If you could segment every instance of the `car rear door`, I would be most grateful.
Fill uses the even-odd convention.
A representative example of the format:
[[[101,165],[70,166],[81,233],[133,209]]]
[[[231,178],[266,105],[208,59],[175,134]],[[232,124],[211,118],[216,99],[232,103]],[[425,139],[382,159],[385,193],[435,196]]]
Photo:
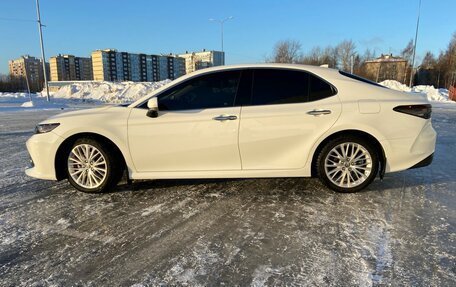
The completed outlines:
[[[239,145],[242,162],[242,170],[261,170],[298,169],[304,167],[309,155],[310,150],[319,137],[333,125],[341,113],[341,104],[335,90],[328,82],[310,73],[299,70],[262,68],[253,70],[251,97],[250,105],[242,106],[239,136]]]

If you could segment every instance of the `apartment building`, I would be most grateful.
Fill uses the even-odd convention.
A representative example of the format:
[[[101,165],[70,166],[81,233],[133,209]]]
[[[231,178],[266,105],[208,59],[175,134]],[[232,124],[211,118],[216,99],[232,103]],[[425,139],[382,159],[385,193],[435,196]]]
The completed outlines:
[[[93,80],[92,66],[92,62],[91,58],[80,57],[76,57],[73,55],[59,55],[50,58],[50,63],[51,81],[74,81],[89,80]]]
[[[375,59],[369,60],[364,63],[366,71],[367,77],[376,81],[376,82],[380,82],[384,80],[392,79],[398,81],[402,83],[406,83],[410,75],[407,73],[409,70],[409,65],[406,59],[388,54],[382,54],[381,56]]]
[[[186,74],[193,72],[200,69],[216,66],[220,66],[225,64],[225,56],[224,52],[220,51],[208,51],[204,50],[200,52],[190,52],[192,53],[187,52],[184,54],[179,54],[178,56],[185,59]]]
[[[9,71],[10,75],[21,78],[26,79],[27,77],[30,87],[31,91],[35,92],[43,90],[44,82],[44,78],[42,64],[42,60],[28,55],[24,55],[17,59],[11,60],[8,62],[9,66]],[[49,65],[50,64],[46,63],[46,68],[47,76],[49,76]]]
[[[114,49],[105,49],[92,52],[92,58],[93,76],[94,80],[107,81],[158,81],[168,79],[172,80],[185,74],[185,60],[174,55],[155,55],[139,54],[123,52],[119,52]]]

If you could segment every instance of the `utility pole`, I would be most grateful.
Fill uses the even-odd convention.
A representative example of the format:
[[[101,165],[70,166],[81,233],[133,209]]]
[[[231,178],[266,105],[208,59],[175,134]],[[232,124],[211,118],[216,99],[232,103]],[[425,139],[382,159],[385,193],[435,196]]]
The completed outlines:
[[[29,81],[28,77],[27,68],[27,67],[25,64],[25,74],[26,82],[28,93],[29,98],[31,103],[33,102],[32,100]]]
[[[414,74],[414,66],[416,51],[417,39],[419,27],[420,15],[421,4],[421,0],[419,0],[419,5],[417,21],[415,38],[414,45],[412,60],[411,70],[410,77],[409,87],[411,88],[412,86]]]
[[[39,0],[36,0],[37,20],[39,32],[40,40],[41,52],[42,66],[44,79],[44,83],[46,91],[47,99],[48,103],[50,101],[49,88],[49,87],[47,79],[46,67],[45,56],[43,40],[42,31],[42,27],[44,26],[41,22],[40,11],[39,4]]]
[[[220,23],[221,27],[221,49],[223,53],[224,51],[224,24],[225,22],[234,18],[235,17],[231,16],[224,19],[214,19],[212,18],[208,20]]]
[[[354,70],[354,55],[353,53],[350,57],[350,73],[353,74]]]
[[[440,66],[438,72],[437,84],[437,88],[440,88]]]
[[[379,79],[381,67],[382,62],[380,60],[379,65],[377,72],[376,81],[378,84],[379,80]]]

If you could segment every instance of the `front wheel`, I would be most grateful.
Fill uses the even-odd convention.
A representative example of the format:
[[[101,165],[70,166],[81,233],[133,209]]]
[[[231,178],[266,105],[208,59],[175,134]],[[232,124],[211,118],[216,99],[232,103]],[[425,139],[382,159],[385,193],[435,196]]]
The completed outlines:
[[[89,138],[81,138],[74,143],[67,155],[67,173],[69,182],[77,189],[84,192],[94,193],[107,191],[116,185],[120,180],[122,173],[121,162],[114,152],[106,145],[104,145],[93,139]]]
[[[362,190],[372,182],[378,173],[379,163],[378,153],[373,145],[364,139],[353,137],[340,137],[328,142],[321,151],[318,157],[318,174],[323,183],[332,189],[339,192],[354,192]]]

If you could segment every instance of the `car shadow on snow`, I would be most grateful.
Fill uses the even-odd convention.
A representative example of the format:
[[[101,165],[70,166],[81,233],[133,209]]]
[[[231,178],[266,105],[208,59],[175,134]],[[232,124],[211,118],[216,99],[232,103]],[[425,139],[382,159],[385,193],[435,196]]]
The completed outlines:
[[[148,192],[159,189],[181,190],[198,189],[208,193],[218,192],[229,193],[235,193],[254,190],[257,194],[267,194],[271,192],[312,194],[329,193],[336,193],[325,186],[316,178],[238,178],[234,179],[171,179],[149,180],[134,181],[132,184],[128,184],[124,181],[110,193],[139,192]],[[373,183],[364,190],[356,193],[368,193],[407,188],[415,188],[432,185],[449,185],[456,180],[447,176],[431,175],[424,171],[417,170],[413,171],[407,171],[391,174],[387,174],[382,181],[377,177]]]

